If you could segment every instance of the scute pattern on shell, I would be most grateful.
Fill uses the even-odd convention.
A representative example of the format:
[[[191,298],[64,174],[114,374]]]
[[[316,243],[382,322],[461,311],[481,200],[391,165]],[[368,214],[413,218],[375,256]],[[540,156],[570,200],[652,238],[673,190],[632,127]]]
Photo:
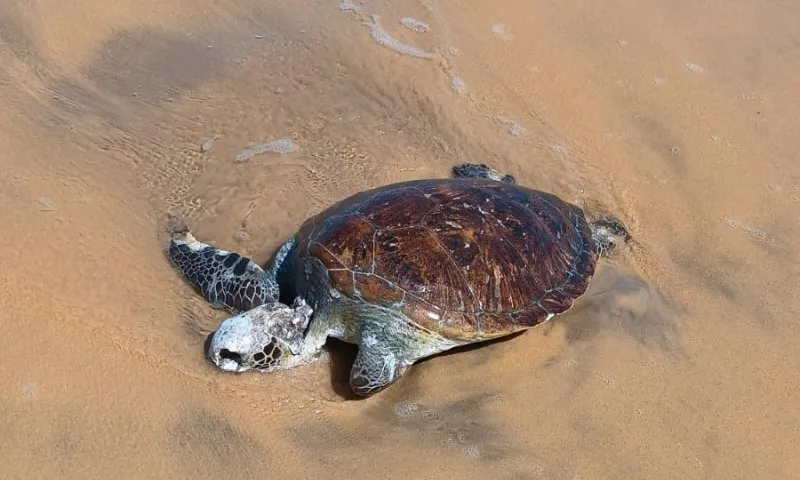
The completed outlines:
[[[575,298],[584,293],[595,268],[594,245],[589,227],[581,209],[549,194],[506,183],[475,179],[441,179],[412,181],[378,188],[348,198],[308,220],[300,229],[300,255],[318,258],[328,268],[332,284],[344,295],[372,303],[395,307],[423,326],[453,338],[465,340],[496,337],[543,322],[549,314],[559,314],[570,308]]]

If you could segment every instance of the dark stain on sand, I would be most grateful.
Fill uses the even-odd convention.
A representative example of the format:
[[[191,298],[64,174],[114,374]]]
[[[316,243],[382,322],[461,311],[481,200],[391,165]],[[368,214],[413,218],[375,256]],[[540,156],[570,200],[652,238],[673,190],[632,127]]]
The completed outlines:
[[[36,42],[27,25],[24,13],[20,9],[17,2],[4,2],[3,8],[0,12],[0,45],[3,44],[9,48],[13,54],[22,59],[27,59],[37,56]]]
[[[246,478],[245,472],[252,472],[254,466],[268,458],[268,452],[256,439],[235,427],[223,417],[213,412],[203,409],[196,409],[188,412],[169,428],[169,436],[172,444],[177,446],[177,451],[181,460],[189,471],[197,471],[203,478],[216,471],[217,478]]]
[[[664,161],[668,165],[678,174],[686,173],[687,161],[686,145],[662,122],[654,118],[647,116],[638,116],[635,120],[643,141],[647,147],[660,156]]]

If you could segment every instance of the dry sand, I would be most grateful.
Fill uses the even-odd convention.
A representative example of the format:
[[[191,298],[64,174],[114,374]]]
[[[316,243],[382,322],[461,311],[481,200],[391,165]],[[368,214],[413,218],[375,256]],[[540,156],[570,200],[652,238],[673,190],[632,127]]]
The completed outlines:
[[[800,479],[800,252],[800,74],[800,3],[765,1],[450,1],[321,1],[18,1],[0,2],[0,255],[1,261],[0,478],[280,478],[683,479]],[[623,217],[638,242],[601,267],[590,291],[569,313],[518,337],[422,362],[391,388],[369,400],[350,401],[343,393],[349,350],[340,348],[342,360],[274,375],[221,373],[203,359],[202,342],[226,316],[205,305],[179,278],[164,258],[163,219],[168,212],[182,216],[202,239],[265,261],[304,219],[351,193],[399,180],[447,176],[454,162],[487,161],[529,185],[582,204],[599,204]],[[240,153],[282,138],[294,142],[296,152],[268,151],[238,163]],[[400,23],[406,17],[430,26],[413,29]]]

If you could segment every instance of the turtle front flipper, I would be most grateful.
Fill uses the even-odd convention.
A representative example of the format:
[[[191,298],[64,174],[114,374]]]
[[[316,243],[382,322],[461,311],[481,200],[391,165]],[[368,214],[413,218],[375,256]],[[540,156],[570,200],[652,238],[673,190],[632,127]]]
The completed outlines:
[[[367,397],[376,394],[396,381],[407,368],[392,354],[384,355],[379,351],[369,348],[361,348],[352,367],[350,377],[350,387],[354,394],[363,397]]]
[[[169,250],[169,256],[175,266],[202,295],[214,308],[225,308],[234,312],[247,311],[268,301],[277,301],[279,290],[272,271],[266,271],[250,259],[233,252],[229,252],[198,241],[189,231],[173,232]]]
[[[485,164],[476,164],[464,163],[453,167],[453,172],[456,177],[461,178],[471,178],[488,179],[516,185],[516,179],[511,175],[504,175],[493,168]]]
[[[354,394],[363,397],[374,395],[389,386],[401,377],[413,362],[408,362],[402,354],[402,347],[397,344],[398,338],[392,338],[390,333],[380,325],[374,325],[368,322],[361,327],[358,353],[351,369],[350,378],[350,387]]]

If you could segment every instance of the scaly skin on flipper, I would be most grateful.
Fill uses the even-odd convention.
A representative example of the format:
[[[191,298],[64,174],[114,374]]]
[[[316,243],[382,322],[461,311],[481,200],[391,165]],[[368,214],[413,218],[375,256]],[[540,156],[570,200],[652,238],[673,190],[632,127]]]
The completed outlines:
[[[620,242],[628,243],[631,239],[631,236],[622,222],[614,216],[607,215],[589,224],[592,230],[592,234],[596,247],[597,254],[600,256],[605,256],[611,253]]]
[[[235,253],[222,250],[196,240],[189,231],[175,233],[169,248],[169,255],[177,268],[202,294],[215,308],[226,308],[234,312],[245,311],[269,301],[275,301],[278,297],[278,287],[273,275],[248,258]]]
[[[493,168],[485,164],[476,164],[464,163],[453,167],[453,172],[456,177],[461,178],[473,178],[493,180],[512,184],[516,184],[515,178],[511,175],[504,175]]]
[[[356,395],[364,397],[373,395],[393,384],[418,360],[466,344],[455,340],[446,338],[438,332],[427,330],[414,322],[399,312],[366,303],[353,305],[339,313],[344,324],[355,324],[358,330],[348,335],[351,342],[357,344],[359,350],[350,373],[350,388]]]
[[[380,335],[373,337],[367,337],[374,339],[376,343],[369,347],[363,344],[359,345],[359,350],[350,373],[350,388],[356,395],[364,397],[370,396],[386,388],[402,375],[410,365],[402,361],[385,343],[380,343],[385,339]],[[378,328],[374,329],[379,332]]]

